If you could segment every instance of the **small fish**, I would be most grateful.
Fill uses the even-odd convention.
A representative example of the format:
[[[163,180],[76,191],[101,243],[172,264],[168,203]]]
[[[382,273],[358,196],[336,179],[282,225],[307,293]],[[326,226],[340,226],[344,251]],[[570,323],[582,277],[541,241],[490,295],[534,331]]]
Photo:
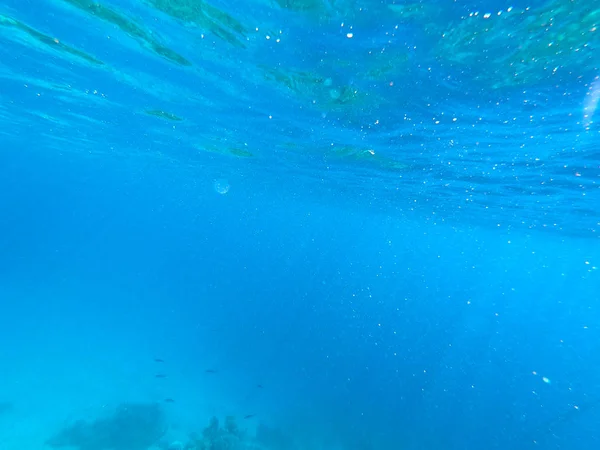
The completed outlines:
[[[258,383],[257,388],[258,388],[262,389],[263,387],[263,385],[259,384]]]
[[[155,357],[154,362],[159,363],[164,363],[164,360],[162,359],[156,358]]]
[[[215,374],[219,372],[218,371],[214,369],[207,369],[206,368],[205,373],[211,374]]]
[[[249,419],[254,417],[256,415],[254,414],[251,414],[244,416],[243,420],[244,419]]]
[[[162,379],[167,378],[167,375],[165,374],[156,374],[155,377],[158,378]]]
[[[164,402],[167,403],[174,403],[175,401],[175,400],[171,398],[168,398],[164,399]]]

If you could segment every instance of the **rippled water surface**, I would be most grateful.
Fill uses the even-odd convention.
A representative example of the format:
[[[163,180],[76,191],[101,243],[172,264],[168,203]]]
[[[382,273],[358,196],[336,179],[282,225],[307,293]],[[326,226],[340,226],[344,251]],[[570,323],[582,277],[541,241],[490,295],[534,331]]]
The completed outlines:
[[[275,189],[287,189],[289,179],[295,179],[307,190],[324,188],[354,203],[386,211],[415,214],[419,219],[510,228],[546,229],[568,235],[597,237],[600,226],[600,170],[599,129],[594,116],[600,94],[598,58],[600,12],[591,2],[539,1],[532,4],[370,1],[260,0],[229,2],[186,0],[109,1],[57,0],[45,2],[6,1],[0,8],[1,113],[3,140],[16,141],[27,134],[31,148],[46,152],[113,155],[138,168],[148,164],[166,164],[186,171],[192,179],[201,167],[219,167],[213,181],[227,177],[227,171],[254,177]],[[217,191],[228,190],[219,181]]]

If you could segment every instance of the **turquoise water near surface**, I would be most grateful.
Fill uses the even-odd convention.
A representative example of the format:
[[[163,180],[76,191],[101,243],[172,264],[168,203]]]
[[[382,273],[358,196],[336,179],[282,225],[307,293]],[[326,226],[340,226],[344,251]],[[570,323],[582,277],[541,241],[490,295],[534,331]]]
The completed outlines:
[[[3,2],[0,6],[0,362],[0,449],[141,450],[163,448],[219,450],[522,449],[596,449],[600,397],[597,360],[600,240],[600,151],[596,109],[600,94],[596,6],[562,1],[445,3],[255,0],[247,2],[184,0]]]

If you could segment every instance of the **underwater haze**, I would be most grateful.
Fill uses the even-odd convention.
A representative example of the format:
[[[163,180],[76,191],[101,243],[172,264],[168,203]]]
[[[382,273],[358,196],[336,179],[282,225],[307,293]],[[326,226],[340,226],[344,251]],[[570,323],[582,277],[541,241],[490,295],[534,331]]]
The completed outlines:
[[[0,14],[0,450],[583,450],[600,448],[600,113],[600,4],[592,1],[230,0],[2,0]]]

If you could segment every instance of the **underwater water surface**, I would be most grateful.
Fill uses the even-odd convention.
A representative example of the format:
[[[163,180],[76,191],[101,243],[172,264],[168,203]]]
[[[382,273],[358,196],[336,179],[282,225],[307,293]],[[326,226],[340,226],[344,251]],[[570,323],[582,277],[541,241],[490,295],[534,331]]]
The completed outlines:
[[[380,450],[597,449],[600,439],[600,114],[600,7],[594,2],[560,0],[451,2],[328,0],[4,0],[0,10],[0,450],[74,449],[79,450]]]

